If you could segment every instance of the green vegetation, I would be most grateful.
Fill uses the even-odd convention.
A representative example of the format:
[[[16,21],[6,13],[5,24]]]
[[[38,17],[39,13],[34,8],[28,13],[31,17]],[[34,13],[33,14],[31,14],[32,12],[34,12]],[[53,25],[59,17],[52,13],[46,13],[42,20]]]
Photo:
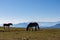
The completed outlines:
[[[26,31],[26,29],[24,28],[10,28],[10,31],[8,33],[7,31],[3,32],[4,30],[1,26],[0,31],[0,40],[60,40],[60,29],[41,29],[38,31]]]

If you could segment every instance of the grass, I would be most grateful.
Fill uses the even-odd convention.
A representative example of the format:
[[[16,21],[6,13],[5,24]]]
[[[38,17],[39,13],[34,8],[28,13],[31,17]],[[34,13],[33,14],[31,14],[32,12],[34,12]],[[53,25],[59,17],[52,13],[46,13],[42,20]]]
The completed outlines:
[[[3,30],[1,31],[0,32],[0,40],[60,40],[60,29],[41,29],[38,31],[26,31],[26,29],[24,28],[10,28],[10,32],[3,32],[4,29],[2,28],[0,28],[0,30]]]

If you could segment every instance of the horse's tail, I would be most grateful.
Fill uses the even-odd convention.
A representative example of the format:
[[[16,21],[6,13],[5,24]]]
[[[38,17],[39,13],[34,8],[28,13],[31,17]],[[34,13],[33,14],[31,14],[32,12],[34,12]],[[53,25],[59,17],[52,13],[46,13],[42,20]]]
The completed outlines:
[[[40,29],[39,25],[37,25],[38,27],[38,29]]]

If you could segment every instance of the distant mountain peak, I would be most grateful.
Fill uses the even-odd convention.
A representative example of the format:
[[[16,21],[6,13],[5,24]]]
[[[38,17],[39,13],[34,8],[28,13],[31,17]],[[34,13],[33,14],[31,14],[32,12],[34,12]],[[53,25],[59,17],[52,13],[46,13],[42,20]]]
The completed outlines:
[[[55,25],[59,23],[56,22],[37,22],[41,28],[46,27],[50,27]],[[19,23],[14,25],[14,27],[22,27],[26,28],[27,26],[30,22],[26,22],[28,23]]]

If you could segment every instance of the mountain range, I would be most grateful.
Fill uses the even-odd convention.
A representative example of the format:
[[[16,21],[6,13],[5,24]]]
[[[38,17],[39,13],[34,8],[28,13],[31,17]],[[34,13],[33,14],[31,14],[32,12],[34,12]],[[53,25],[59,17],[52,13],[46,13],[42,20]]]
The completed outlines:
[[[40,28],[60,28],[60,21],[58,22],[36,22],[38,23]],[[27,23],[21,23],[15,24],[12,26],[19,28],[26,28],[27,26],[30,22],[25,22]]]
[[[60,28],[60,24],[56,24],[57,25],[55,25],[47,28]]]

